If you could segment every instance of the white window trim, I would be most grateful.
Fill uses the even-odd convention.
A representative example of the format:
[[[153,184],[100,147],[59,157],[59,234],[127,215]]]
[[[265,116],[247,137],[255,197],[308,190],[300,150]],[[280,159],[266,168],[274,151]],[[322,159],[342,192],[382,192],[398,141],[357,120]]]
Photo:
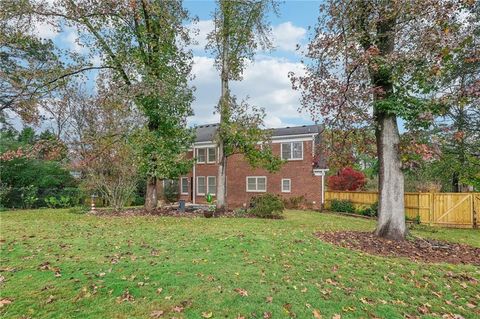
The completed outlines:
[[[206,189],[207,193],[208,193],[213,196],[216,196],[216,191],[212,193],[208,192],[209,186],[208,182],[209,178],[214,178],[215,180],[215,190],[217,186],[217,181],[216,176],[207,176],[206,179]]]
[[[187,177],[181,177],[181,181],[180,186],[181,195],[186,195],[190,194],[188,192],[188,186],[189,182],[188,184],[189,178]],[[183,192],[184,181],[186,178],[187,184],[186,182],[187,186],[187,192]]]
[[[200,164],[205,164],[208,159],[207,156],[208,156],[207,152],[208,154],[207,148],[196,148],[196,162]],[[200,149],[203,149],[205,152],[205,159],[204,161],[200,161],[198,154]]]
[[[205,176],[197,176],[196,187],[197,187],[196,190],[196,195],[200,195],[203,196],[207,194],[205,193],[200,193],[199,190],[199,184],[198,180],[201,178],[205,179],[204,180],[204,184],[206,192],[208,190],[207,181]]]
[[[291,161],[299,161],[304,159],[304,145],[303,141],[293,140],[295,141],[283,142],[280,144],[281,148],[280,152],[280,156],[282,160]],[[293,143],[302,143],[302,149],[301,147],[302,153],[301,151],[302,155],[301,158],[294,158],[292,157],[287,159],[283,159],[283,145],[286,144],[290,144],[290,156],[293,156]]]
[[[263,193],[267,192],[267,177],[265,176],[247,176],[246,179],[246,192],[254,192]],[[248,179],[250,178],[255,178],[256,180],[255,185],[257,190],[249,190],[248,187]],[[265,190],[258,190],[258,183],[257,179],[260,178],[264,178],[265,180]]]
[[[207,163],[216,163],[217,155],[217,149],[214,147],[210,147],[206,148],[206,159]],[[212,161],[209,160],[209,152],[210,154],[209,150],[211,150],[212,148],[215,154],[215,159]]]
[[[291,183],[291,179],[289,178],[285,178],[281,179],[281,192],[284,193],[291,193],[291,187],[292,187]],[[284,190],[284,184],[283,184],[287,179],[289,182],[289,190]]]

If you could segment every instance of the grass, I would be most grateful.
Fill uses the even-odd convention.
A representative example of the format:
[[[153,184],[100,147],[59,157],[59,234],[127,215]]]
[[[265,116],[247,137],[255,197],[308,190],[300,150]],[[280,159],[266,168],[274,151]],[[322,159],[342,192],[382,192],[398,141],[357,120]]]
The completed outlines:
[[[105,218],[70,213],[65,210],[39,210],[0,213],[1,235],[1,299],[8,298],[13,302],[0,308],[0,315],[4,318],[149,318],[154,311],[165,311],[161,318],[200,318],[204,317],[219,318],[263,318],[266,311],[273,318],[313,318],[313,311],[318,310],[325,319],[338,314],[343,318],[402,318],[407,314],[431,318],[448,314],[457,314],[467,318],[478,317],[480,302],[479,285],[467,278],[480,280],[480,268],[470,265],[430,264],[415,263],[405,259],[376,257],[330,245],[319,240],[311,234],[315,231],[350,230],[372,231],[375,222],[369,220],[310,212],[288,211],[284,220],[134,217],[126,218]],[[413,231],[414,235],[460,242],[480,246],[480,232],[473,230],[421,228]],[[127,290],[134,300],[120,302],[121,297]],[[49,261],[51,269],[42,271],[39,266]],[[174,312],[172,307],[184,305],[182,312]],[[237,288],[246,290],[248,296],[239,295]]]

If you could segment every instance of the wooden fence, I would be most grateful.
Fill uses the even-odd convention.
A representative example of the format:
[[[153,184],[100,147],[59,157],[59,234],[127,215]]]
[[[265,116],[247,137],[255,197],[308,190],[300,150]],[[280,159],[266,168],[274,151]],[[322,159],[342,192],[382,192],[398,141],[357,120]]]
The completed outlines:
[[[471,228],[478,228],[480,213],[480,193],[419,193],[407,192],[405,195],[405,209],[407,218],[416,219],[419,215],[420,222],[428,224],[452,227]],[[337,191],[327,191],[325,193],[326,209],[330,208],[332,200],[348,200],[352,202],[356,208],[364,208],[378,201],[378,192],[359,192]]]

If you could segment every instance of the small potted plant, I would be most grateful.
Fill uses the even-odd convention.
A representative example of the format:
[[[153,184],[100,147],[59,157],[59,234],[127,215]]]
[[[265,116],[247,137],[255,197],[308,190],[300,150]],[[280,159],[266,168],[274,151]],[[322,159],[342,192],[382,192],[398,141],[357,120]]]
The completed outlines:
[[[209,192],[205,197],[206,200],[208,204],[208,209],[204,211],[204,215],[206,218],[210,218],[213,217],[216,206],[217,205],[213,204],[213,197]]]

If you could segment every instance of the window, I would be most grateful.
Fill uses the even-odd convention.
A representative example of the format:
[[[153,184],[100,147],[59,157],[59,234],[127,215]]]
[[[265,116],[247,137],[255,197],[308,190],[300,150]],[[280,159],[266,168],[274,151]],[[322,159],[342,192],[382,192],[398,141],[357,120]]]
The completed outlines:
[[[204,148],[200,148],[198,149],[197,150],[197,163],[205,163],[206,161],[206,149]]]
[[[188,194],[188,177],[182,177],[181,180],[181,194]]]
[[[247,177],[247,183],[246,188],[247,192],[266,192],[266,177],[264,176],[250,176],[252,177]]]
[[[303,158],[303,142],[290,142],[286,143],[282,143],[281,146],[281,156],[283,160],[302,160]]]
[[[281,184],[281,188],[282,192],[287,192],[287,193],[291,192],[291,179],[282,179]]]
[[[216,159],[216,148],[214,147],[207,149],[208,153],[208,163],[215,163]]]
[[[206,191],[205,177],[201,176],[198,176],[197,179],[197,195],[205,195]]]
[[[207,180],[208,184],[208,193],[212,195],[215,195],[216,193],[216,177],[214,176],[208,176]]]

